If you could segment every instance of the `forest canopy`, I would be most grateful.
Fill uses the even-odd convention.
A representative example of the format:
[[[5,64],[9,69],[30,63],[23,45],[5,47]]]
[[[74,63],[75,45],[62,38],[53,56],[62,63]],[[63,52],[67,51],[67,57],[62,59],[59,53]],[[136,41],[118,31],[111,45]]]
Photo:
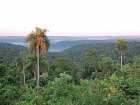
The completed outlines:
[[[118,48],[117,50],[117,39],[116,43],[112,42],[108,42],[87,44],[80,44],[60,52],[48,52],[47,46],[50,44],[49,39],[44,35],[46,35],[42,29],[36,29],[36,33],[30,34],[27,38],[32,39],[32,41],[27,41],[33,46],[29,46],[33,49],[28,49],[22,46],[5,43],[0,43],[0,101],[0,105],[139,105],[140,103],[140,48],[140,42],[129,42],[125,45],[129,48],[122,54],[122,69],[121,66],[121,58],[120,53]],[[39,66],[39,72],[38,69],[38,64]],[[42,44],[46,44],[46,46]]]

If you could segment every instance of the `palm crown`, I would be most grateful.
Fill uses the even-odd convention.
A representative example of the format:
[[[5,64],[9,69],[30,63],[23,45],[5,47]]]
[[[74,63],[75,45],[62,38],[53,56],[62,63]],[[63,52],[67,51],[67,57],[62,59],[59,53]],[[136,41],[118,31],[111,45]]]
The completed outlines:
[[[127,41],[126,40],[122,38],[123,39],[118,39],[117,42],[117,47],[118,51],[123,53],[124,52],[128,49],[127,45]]]
[[[47,50],[48,50],[50,45],[48,37],[46,35],[46,31],[49,31],[45,29],[43,29],[43,30],[37,27],[36,28],[36,32],[34,32],[34,31],[29,34],[25,40],[27,42],[29,42],[29,47],[28,45],[30,52],[35,51],[37,53],[36,49],[37,51],[37,46],[40,52],[41,50],[43,55],[46,49]]]

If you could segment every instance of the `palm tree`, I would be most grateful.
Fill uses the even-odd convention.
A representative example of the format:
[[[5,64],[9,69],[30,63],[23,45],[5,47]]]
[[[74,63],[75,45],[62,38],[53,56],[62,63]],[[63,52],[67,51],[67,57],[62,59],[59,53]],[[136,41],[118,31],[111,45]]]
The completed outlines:
[[[126,52],[128,48],[127,44],[128,44],[126,40],[122,38],[120,39],[118,39],[117,42],[117,48],[121,55],[121,70],[122,68],[122,61],[123,63],[122,57],[124,53],[125,52]]]
[[[48,50],[50,45],[50,43],[48,37],[46,36],[46,32],[49,30],[43,29],[36,27],[36,31],[35,32],[31,32],[26,38],[25,41],[28,42],[29,42],[29,51],[30,53],[35,52],[36,53],[37,63],[37,87],[39,87],[39,76],[40,72],[39,71],[40,67],[39,63],[40,65],[40,56],[44,54],[45,50]],[[42,52],[42,54],[39,53]]]
[[[30,71],[31,69],[31,71],[34,75],[34,76],[37,80],[37,58],[35,54],[36,53],[31,53],[33,54],[29,54],[28,59],[27,67]],[[39,61],[40,68],[40,72],[46,72],[48,69],[48,63],[46,57],[40,56],[40,63]]]
[[[31,53],[33,54],[29,54],[28,59],[27,68],[29,71],[30,69],[32,73],[33,73],[35,78],[37,79],[37,58],[35,52]]]
[[[25,86],[25,72],[27,61],[27,53],[25,52],[20,52],[19,56],[16,60],[16,65],[19,70],[22,71],[23,77],[23,83]]]

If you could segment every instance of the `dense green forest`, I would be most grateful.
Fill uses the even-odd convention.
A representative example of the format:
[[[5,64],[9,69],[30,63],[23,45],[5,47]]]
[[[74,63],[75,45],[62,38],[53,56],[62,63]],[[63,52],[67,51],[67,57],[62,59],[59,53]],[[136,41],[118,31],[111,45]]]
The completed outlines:
[[[80,40],[80,44],[79,41],[78,41],[75,46],[72,47],[60,52],[48,52],[47,51],[46,56],[49,61],[52,60],[57,59],[55,58],[67,57],[71,59],[76,62],[83,62],[85,54],[91,49],[96,51],[97,53],[97,55],[103,55],[111,57],[114,60],[120,61],[120,57],[116,47],[116,43],[114,42],[103,41],[98,41],[94,43],[91,44],[91,41],[85,41],[86,44],[83,44]],[[20,52],[25,51],[27,51],[27,48],[19,45],[15,45],[7,43],[4,43],[0,42],[0,62],[3,63],[8,63],[6,64],[13,62],[14,59],[18,56]],[[130,42],[128,42],[128,50],[125,54],[124,59],[124,63],[128,63],[132,62],[132,60],[134,56],[138,56],[140,53],[140,49],[139,51],[140,46],[140,42],[132,41]]]
[[[111,40],[81,40],[67,41],[60,41],[51,45],[51,50],[53,51],[54,50],[56,52],[62,51],[69,48],[77,45],[86,44],[94,44],[102,42],[101,43],[115,42],[115,40],[113,39],[109,39]]]
[[[19,45],[12,45],[14,44],[0,42],[0,63],[8,64],[8,66],[10,62],[11,64],[19,54],[21,51],[25,51],[28,49],[24,47]]]
[[[29,34],[25,40],[29,43],[29,50],[25,47],[6,43],[0,43],[0,105],[140,105],[140,46],[140,42],[128,42],[124,39],[116,40],[116,42],[109,42],[86,44],[80,44],[65,50],[61,52],[46,52],[49,48],[50,44],[49,40],[44,33],[47,30],[41,30],[40,28],[36,28],[36,34],[33,33]],[[121,52],[122,54],[122,68],[121,65]]]
[[[47,54],[47,58],[50,59],[54,59],[60,57],[67,57],[73,60],[74,61],[79,62],[83,62],[85,54],[90,50],[95,50],[97,53],[97,55],[102,55],[110,57],[114,60],[120,61],[120,55],[117,50],[116,46],[116,42],[111,42],[103,41],[105,42],[100,41],[100,42],[92,44],[80,44],[65,50],[60,52],[61,53],[57,52],[48,52]],[[124,59],[124,63],[128,63],[132,62],[133,57],[139,55],[140,53],[140,49],[139,51],[140,46],[140,42],[132,41],[130,42],[128,42],[128,50],[125,54]]]

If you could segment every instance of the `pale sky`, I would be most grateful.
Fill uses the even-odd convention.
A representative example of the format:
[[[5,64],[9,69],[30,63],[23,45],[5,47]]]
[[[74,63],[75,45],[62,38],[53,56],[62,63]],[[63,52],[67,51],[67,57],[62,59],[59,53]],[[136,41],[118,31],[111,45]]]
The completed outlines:
[[[98,35],[140,35],[140,0],[0,0],[0,35],[25,35],[32,31],[37,26],[48,29],[50,35],[65,35],[77,33],[75,35],[85,34]]]

